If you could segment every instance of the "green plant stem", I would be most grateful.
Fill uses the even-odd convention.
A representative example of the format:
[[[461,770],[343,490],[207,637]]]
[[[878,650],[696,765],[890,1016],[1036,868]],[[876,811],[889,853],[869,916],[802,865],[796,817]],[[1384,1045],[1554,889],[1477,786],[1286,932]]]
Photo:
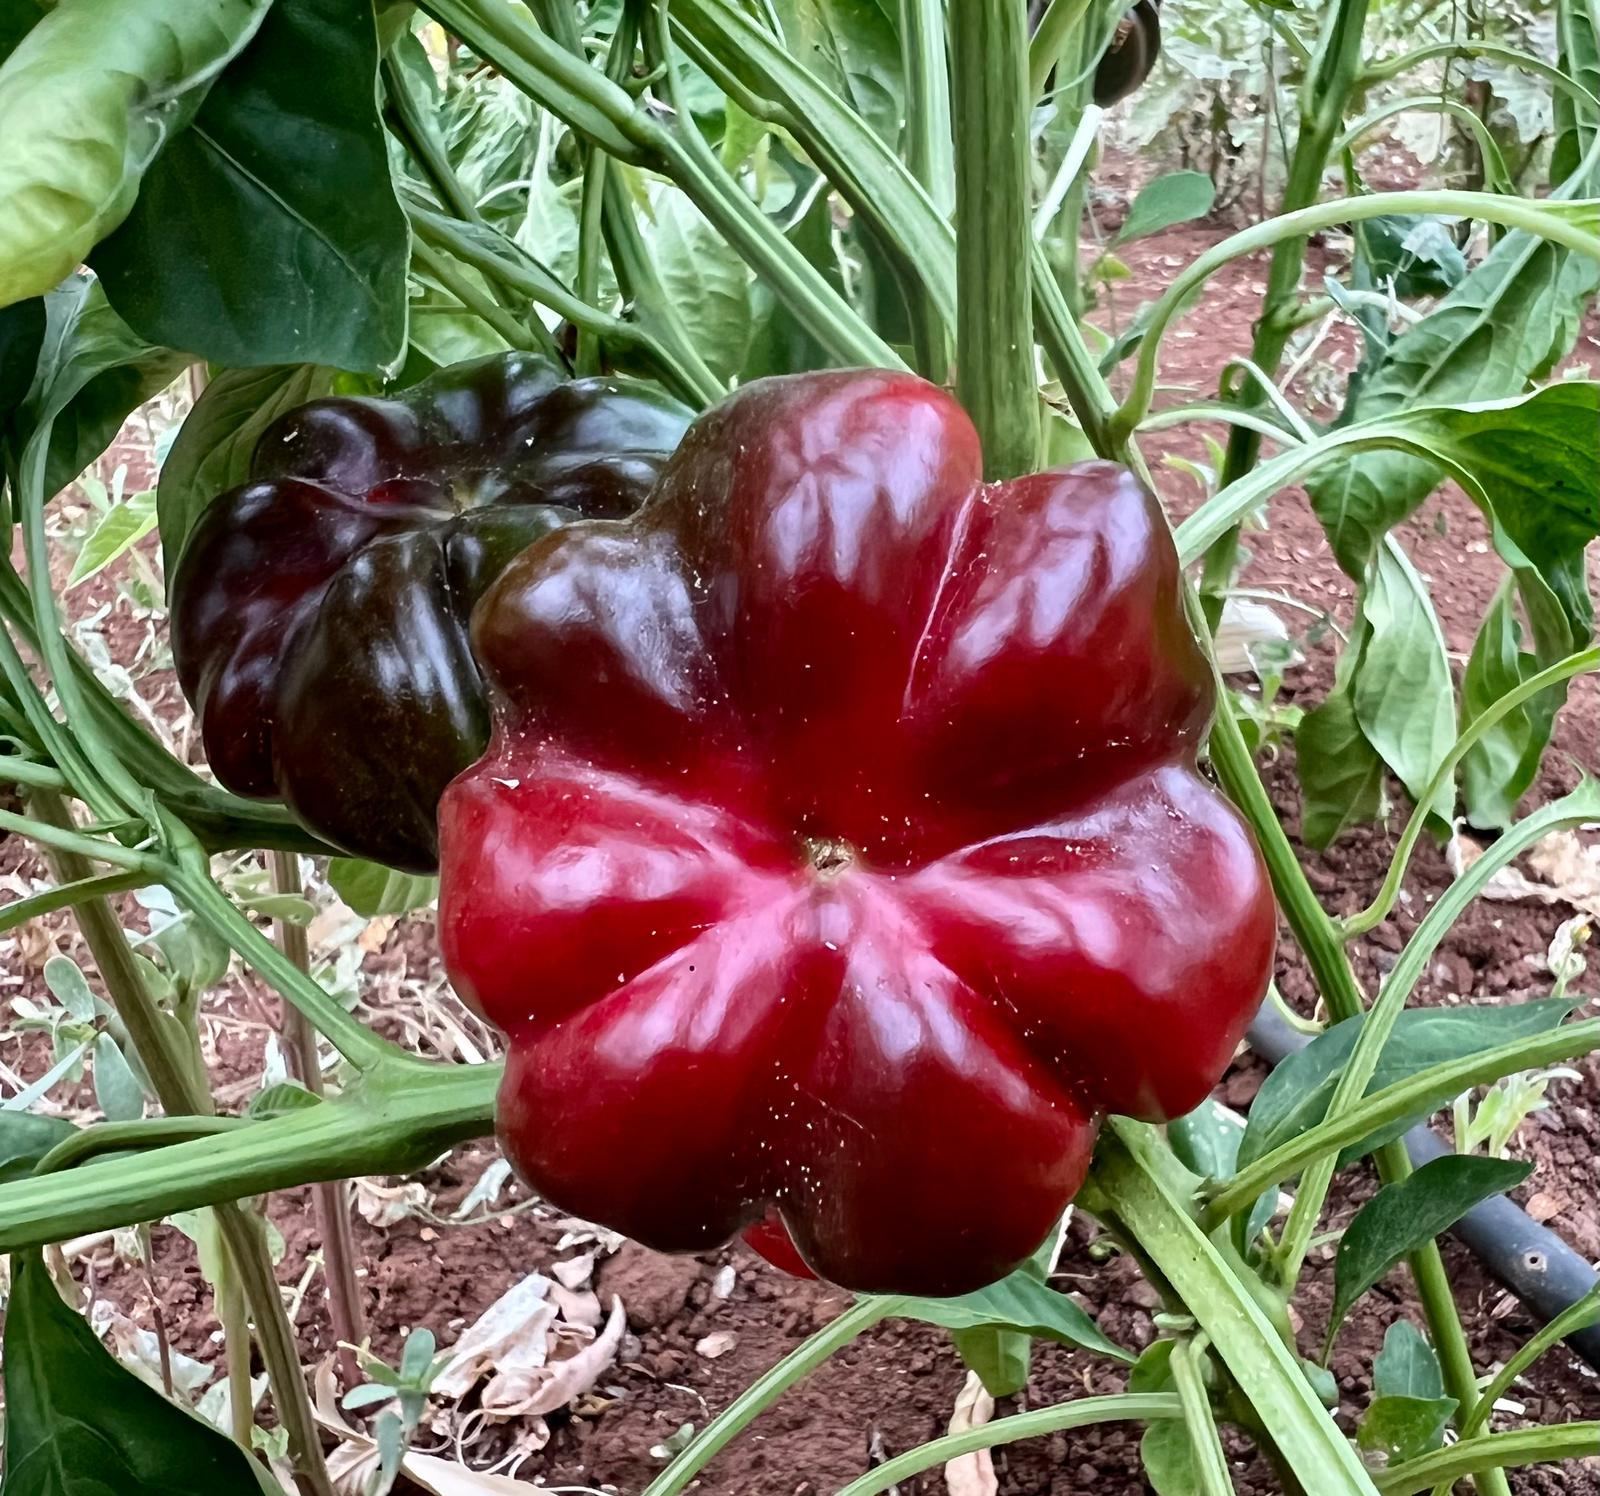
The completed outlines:
[[[1333,155],[1355,149],[1363,137],[1386,120],[1402,113],[1423,111],[1447,114],[1467,127],[1477,144],[1482,162],[1484,181],[1497,192],[1515,192],[1515,186],[1503,154],[1489,127],[1476,111],[1458,99],[1433,95],[1410,95],[1385,101],[1346,129],[1333,146]]]
[[[1202,1225],[1211,1230],[1252,1204],[1264,1190],[1283,1184],[1323,1154],[1334,1155],[1382,1128],[1431,1110],[1473,1086],[1484,1085],[1521,1070],[1571,1062],[1600,1047],[1600,1017],[1577,1022],[1427,1068],[1364,1097],[1359,1107],[1316,1125],[1247,1165],[1218,1189],[1202,1215]]]
[[[1028,100],[1037,100],[1043,95],[1051,70],[1057,66],[1074,31],[1086,23],[1094,0],[1051,0],[1036,28],[1028,49]]]
[[[228,1249],[224,1244],[216,1254],[219,1279],[214,1286],[216,1314],[223,1333],[224,1362],[227,1377],[231,1437],[243,1448],[253,1452],[254,1402],[251,1371],[252,1365],[249,1316],[240,1275]]]
[[[1211,761],[1225,790],[1249,821],[1265,859],[1276,896],[1334,1022],[1365,1012],[1364,999],[1338,928],[1317,900],[1261,781],[1219,678],[1217,716],[1208,742]],[[1469,1406],[1476,1384],[1466,1337],[1436,1242],[1427,1242],[1407,1259],[1448,1387],[1462,1410]],[[1385,1184],[1404,1178],[1411,1170],[1403,1146],[1395,1142],[1377,1150],[1374,1161]],[[1301,1206],[1302,1191],[1290,1213],[1300,1210],[1308,1240],[1319,1213],[1325,1189],[1314,1214]],[[1499,1478],[1488,1474],[1478,1485],[1484,1496],[1510,1496],[1498,1490]],[[1199,622],[1200,599],[1186,586],[1186,601],[1192,622]],[[1248,1209],[1260,1190],[1243,1197],[1233,1210]],[[1197,629],[1197,637],[1205,641],[1210,635]]]
[[[1438,791],[1452,781],[1456,767],[1485,733],[1515,709],[1547,689],[1585,673],[1600,670],[1600,647],[1569,656],[1534,675],[1499,699],[1461,732],[1425,789],[1396,846],[1382,886],[1370,906],[1341,920],[1340,927],[1347,940],[1381,925],[1395,906],[1412,853],[1426,828],[1428,807],[1436,802]]]
[[[1449,1485],[1479,1470],[1492,1469],[1497,1473],[1509,1467],[1591,1456],[1600,1448],[1600,1422],[1576,1422],[1558,1425],[1547,1425],[1468,1439],[1391,1467],[1376,1478],[1382,1496],[1410,1496],[1441,1484]]]
[[[260,932],[212,880],[204,859],[191,844],[189,856],[181,856],[163,872],[162,879],[184,905],[213,929],[248,964],[256,970],[315,1026],[357,1070],[371,1069],[388,1060],[404,1057],[404,1051],[361,1024]],[[182,828],[169,827],[169,833],[176,842]]]
[[[1261,1420],[1263,1432],[1293,1470],[1318,1473],[1318,1496],[1372,1493],[1375,1487],[1350,1445],[1316,1397],[1290,1349],[1243,1281],[1243,1276],[1220,1252],[1159,1178],[1161,1144],[1148,1126],[1113,1117],[1105,1126],[1083,1200],[1086,1208],[1103,1219],[1108,1213],[1130,1234],[1214,1343],[1219,1358]]]
[[[1196,1496],[1232,1496],[1233,1488],[1210,1400],[1201,1372],[1209,1339],[1203,1332],[1189,1340],[1180,1340],[1172,1353],[1171,1367],[1190,1440],[1195,1472],[1199,1485]]]
[[[32,1177],[39,1177],[81,1165],[102,1154],[127,1152],[212,1137],[249,1126],[248,1122],[237,1117],[209,1115],[160,1116],[122,1123],[104,1122],[83,1128],[53,1147],[34,1168]]]
[[[1152,1422],[1184,1415],[1179,1398],[1167,1392],[1089,1397],[1009,1416],[973,1429],[935,1439],[891,1459],[841,1489],[836,1496],[882,1496],[900,1482],[968,1454],[1037,1437],[1108,1422],[1129,1421]]]
[[[421,237],[413,237],[412,260],[464,307],[487,325],[511,347],[519,349],[535,349],[560,359],[560,350],[553,337],[535,317],[525,324],[503,308],[482,288],[475,284]]]
[[[1039,406],[1034,368],[1030,266],[1031,239],[1025,12],[1023,5],[983,0],[950,0],[956,158],[957,272],[957,395],[973,419],[983,445],[985,478],[1009,478],[1034,469],[1039,454]]]
[[[525,12],[503,0],[426,0],[423,9],[502,71],[513,84],[560,117],[587,140],[621,160],[661,170],[683,189],[730,244],[833,354],[844,363],[904,367],[897,355],[857,314],[730,178],[687,120],[674,129],[638,106],[626,91],[541,32]]]
[[[1534,1364],[1543,1354],[1575,1331],[1600,1321],[1600,1287],[1595,1287],[1549,1322],[1520,1347],[1482,1391],[1460,1429],[1463,1440],[1473,1437],[1484,1427],[1493,1413],[1495,1404],[1510,1390],[1518,1378]]]
[[[955,172],[944,0],[901,0],[900,9],[902,59],[907,89],[906,160],[912,175],[926,192],[936,212],[948,219],[955,206]],[[923,276],[907,289],[919,372],[941,385],[949,379],[952,352],[945,314]]]
[[[1299,97],[1300,120],[1280,210],[1289,214],[1315,204],[1362,61],[1362,42],[1369,0],[1338,0],[1326,7],[1317,46]],[[1275,378],[1293,327],[1286,314],[1297,302],[1306,246],[1304,236],[1281,239],[1273,247],[1261,317],[1256,326],[1250,358],[1258,368]],[[1239,562],[1239,533],[1236,527],[1224,534],[1208,554],[1201,589],[1208,627],[1214,630]],[[1232,428],[1219,487],[1241,478],[1253,466],[1259,451],[1259,436],[1247,427]],[[1247,385],[1234,399],[1248,407],[1261,403],[1262,391]]]
[[[900,1301],[889,1297],[863,1298],[750,1384],[680,1452],[672,1462],[646,1489],[642,1496],[679,1496],[721,1449],[782,1394],[873,1325],[896,1312]]]
[[[439,199],[453,215],[467,222],[481,223],[482,219],[476,203],[453,168],[444,145],[433,125],[420,106],[394,54],[385,53],[380,65],[390,128],[427,179]]]
[[[346,1388],[359,1384],[360,1369],[354,1348],[364,1341],[366,1332],[359,1284],[355,1273],[355,1255],[348,1189],[343,1181],[328,1179],[311,1187],[323,1250],[323,1273],[328,1287],[330,1312],[339,1346],[337,1358]],[[282,1021],[286,1049],[297,1078],[315,1097],[324,1098],[325,1090],[315,1029],[298,1009],[288,1002],[283,1004]],[[288,919],[276,921],[277,943],[296,968],[309,977],[310,963],[307,930]],[[297,853],[272,852],[271,867],[275,893],[297,896],[305,894]]]
[[[1176,314],[1207,279],[1232,261],[1287,239],[1303,238],[1322,229],[1394,214],[1415,214],[1475,218],[1527,232],[1600,262],[1600,236],[1586,226],[1587,220],[1573,205],[1552,200],[1537,203],[1493,194],[1443,191],[1403,191],[1331,200],[1277,217],[1233,235],[1199,256],[1177,275],[1158,301],[1138,352],[1133,388],[1113,420],[1113,435],[1124,438],[1137,428],[1148,413],[1155,386],[1160,340]]]
[[[1600,120],[1600,100],[1589,90],[1561,69],[1534,54],[1500,44],[1476,39],[1464,39],[1430,44],[1372,65],[1362,71],[1359,81],[1363,88],[1386,82],[1423,63],[1442,57],[1482,57],[1523,69],[1540,77],[1555,90],[1568,95],[1589,114],[1590,120]]]
[[[454,1145],[492,1133],[495,1095],[502,1071],[499,1065],[441,1065],[405,1058],[358,1078],[339,1098],[231,1130],[225,1134],[148,1150],[97,1172],[92,1194],[70,1174],[24,1179],[0,1185],[0,1251],[16,1250],[125,1226],[187,1210],[329,1179],[409,1172],[427,1165]]]
[[[254,1313],[257,1341],[273,1387],[274,1403],[286,1433],[293,1467],[309,1496],[333,1496],[301,1370],[292,1327],[288,1322],[259,1218],[231,1203],[218,1203],[215,1217]],[[106,899],[80,903],[74,911],[107,993],[144,1066],[162,1106],[171,1117],[208,1116],[214,1112],[213,1100],[190,1064],[181,1027],[151,999],[123,931]],[[40,818],[58,825],[72,821],[66,805],[54,792],[39,790],[31,799]],[[87,866],[75,852],[56,851],[52,860],[61,881],[76,881],[87,874]],[[218,1140],[209,1138],[176,1146],[213,1150]],[[106,1175],[131,1173],[147,1160],[148,1155]],[[71,1179],[54,1176],[31,1182],[41,1188]],[[130,1219],[147,1220],[169,1212],[155,1211]]]

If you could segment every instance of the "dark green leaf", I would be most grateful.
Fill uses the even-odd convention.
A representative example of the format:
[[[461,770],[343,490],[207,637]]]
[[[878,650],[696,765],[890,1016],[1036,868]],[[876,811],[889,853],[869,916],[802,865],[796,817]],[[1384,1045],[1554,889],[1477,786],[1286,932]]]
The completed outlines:
[[[1051,1289],[1023,1268],[990,1287],[960,1297],[948,1299],[908,1299],[898,1312],[904,1316],[960,1331],[985,1326],[1013,1329],[1029,1336],[1076,1346],[1131,1364],[1134,1357],[1104,1336],[1088,1315],[1067,1296]]]
[[[37,20],[0,67],[0,290],[0,306],[47,292],[75,270],[96,243],[126,216],[139,190],[140,177],[175,131],[180,131],[217,73],[259,27],[269,0],[216,0],[200,6],[186,0],[61,0],[46,17],[33,17],[30,2],[0,32],[13,41],[22,25]]]
[[[1382,1456],[1386,1466],[1419,1456],[1442,1446],[1446,1427],[1458,1404],[1454,1397],[1426,1398],[1402,1395],[1385,1395],[1375,1399],[1361,1420],[1357,1438],[1358,1445],[1365,1453]]]
[[[402,873],[376,864],[355,859],[331,858],[328,865],[328,881],[338,896],[358,914],[368,917],[404,914],[431,903],[437,895],[437,880],[432,877]]]
[[[376,101],[377,43],[372,10],[340,0],[277,0],[253,41],[214,85],[189,128],[172,142],[153,166],[126,221],[90,258],[114,306],[146,337],[228,365],[260,365],[302,362],[377,373],[400,363],[406,347],[408,228],[393,189]]]
[[[1512,232],[1426,317],[1399,336],[1361,386],[1341,420],[1361,420],[1424,404],[1445,406],[1514,396],[1550,369],[1574,346],[1585,306],[1600,282],[1600,266],[1523,232]],[[1412,512],[1441,480],[1437,464],[1400,452],[1376,451],[1357,456],[1314,477],[1306,486],[1342,567],[1357,580],[1365,575],[1381,535]],[[1500,474],[1538,501],[1545,478],[1556,474],[1542,461],[1530,472],[1516,459],[1524,438],[1506,432],[1495,455],[1497,463],[1511,453],[1512,464]],[[1594,475],[1593,463],[1580,473],[1561,473],[1557,494]]]
[[[1468,820],[1477,827],[1508,829],[1518,801],[1532,784],[1553,729],[1555,715],[1566,696],[1565,686],[1546,691],[1509,714],[1487,731],[1464,757],[1460,770],[1462,802]],[[1499,587],[1479,629],[1461,684],[1461,725],[1464,730],[1496,702],[1551,661],[1522,649],[1523,629],[1516,610],[1516,576],[1508,575]],[[1536,573],[1524,573],[1529,586],[1542,586]],[[1551,653],[1558,655],[1567,651],[1559,647]]]
[[[111,443],[129,413],[168,386],[186,369],[187,359],[171,350],[152,347],[135,336],[108,305],[97,282],[74,276],[46,296],[47,325],[34,384],[28,398],[12,419],[9,441],[15,455],[42,421],[54,417],[45,477],[45,498],[53,497],[95,461]]]
[[[1374,1360],[1374,1389],[1382,1397],[1405,1397],[1419,1399],[1436,1399],[1444,1396],[1443,1375],[1436,1355],[1424,1334],[1407,1320],[1401,1319],[1392,1324],[1386,1332],[1382,1348]]]
[[[1383,802],[1383,761],[1362,731],[1354,706],[1353,677],[1367,634],[1365,621],[1359,615],[1337,665],[1334,683],[1323,702],[1304,716],[1294,736],[1303,804],[1301,838],[1313,849],[1326,848],[1346,827],[1375,819]]]
[[[5,1325],[6,1466],[0,1496],[233,1496],[249,1492],[282,1496],[279,1489],[237,1444],[124,1369],[99,1342],[86,1322],[61,1300],[38,1253],[13,1256],[13,1278]]]
[[[46,330],[46,309],[43,297],[33,297],[0,309],[0,434],[11,413],[26,397],[32,385]]]
[[[58,1144],[74,1134],[77,1129],[65,1119],[40,1116],[22,1111],[0,1110],[0,1185],[30,1175],[38,1162]]]
[[[883,139],[892,144],[897,140],[905,106],[900,47],[891,12],[874,0],[776,0],[776,9],[791,54],[857,110]]]
[[[1118,244],[1153,235],[1177,224],[1203,217],[1211,211],[1216,195],[1215,185],[1207,174],[1181,169],[1155,178],[1141,190],[1130,208],[1124,223],[1111,242]]]
[[[1443,1233],[1477,1203],[1515,1187],[1532,1172],[1532,1164],[1495,1158],[1449,1155],[1430,1162],[1405,1179],[1384,1187],[1361,1208],[1342,1236],[1335,1261],[1335,1291],[1328,1332],[1330,1346],[1350,1307],[1407,1254]]]
[[[336,373],[318,365],[275,365],[270,367],[223,370],[213,377],[184,421],[161,470],[157,490],[158,517],[167,573],[171,574],[184,542],[206,505],[219,494],[248,480],[253,452],[261,433],[283,413],[330,392]]]
[[[1376,562],[1358,604],[1366,625],[1365,641],[1352,677],[1352,702],[1355,718],[1365,739],[1402,781],[1415,800],[1420,797],[1457,737],[1454,689],[1443,632],[1422,579],[1393,538],[1386,536],[1378,549]],[[1431,808],[1444,824],[1450,821],[1455,796],[1447,785]]]
[[[48,12],[51,7],[45,0],[0,0],[0,63],[9,56],[31,30]]]
[[[1414,215],[1390,215],[1356,224],[1356,237],[1372,282],[1382,287],[1392,281],[1395,293],[1402,299],[1443,296],[1460,283],[1467,273],[1467,261],[1446,224],[1437,219]]]
[[[1548,999],[1507,1006],[1485,1005],[1406,1010],[1400,1014],[1367,1089],[1367,1095],[1425,1069],[1556,1028],[1576,1006],[1575,1000]],[[1277,1066],[1266,1079],[1251,1108],[1239,1154],[1241,1168],[1322,1121],[1340,1075],[1354,1047],[1364,1018],[1357,1016],[1335,1025]],[[1402,1133],[1421,1116],[1399,1121],[1345,1152],[1343,1159],[1353,1158]]]

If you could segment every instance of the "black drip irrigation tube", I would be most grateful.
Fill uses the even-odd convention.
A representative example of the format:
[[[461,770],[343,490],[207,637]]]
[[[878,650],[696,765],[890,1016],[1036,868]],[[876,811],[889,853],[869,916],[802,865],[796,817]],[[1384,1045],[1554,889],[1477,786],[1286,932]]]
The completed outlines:
[[[1554,1232],[1532,1220],[1521,1207],[1503,1195],[1481,1202],[1449,1229],[1535,1316],[1548,1323],[1600,1283],[1600,1275],[1574,1248]],[[1250,1047],[1272,1067],[1310,1043],[1312,1037],[1296,1030],[1269,1002],[1259,1011],[1246,1036]],[[1427,1125],[1417,1125],[1402,1139],[1413,1164],[1419,1166],[1455,1151]],[[1600,1371],[1600,1326],[1589,1326],[1566,1336],[1565,1345],[1594,1370]]]

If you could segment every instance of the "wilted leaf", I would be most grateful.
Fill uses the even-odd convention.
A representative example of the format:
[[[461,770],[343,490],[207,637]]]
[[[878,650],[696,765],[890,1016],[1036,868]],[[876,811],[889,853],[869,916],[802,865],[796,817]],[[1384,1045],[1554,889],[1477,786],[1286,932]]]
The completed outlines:
[[[999,1487],[990,1451],[979,1450],[947,1462],[943,1469],[949,1496],[998,1496]],[[986,1424],[993,1418],[995,1403],[977,1373],[969,1371],[956,1401],[948,1431],[952,1436]]]

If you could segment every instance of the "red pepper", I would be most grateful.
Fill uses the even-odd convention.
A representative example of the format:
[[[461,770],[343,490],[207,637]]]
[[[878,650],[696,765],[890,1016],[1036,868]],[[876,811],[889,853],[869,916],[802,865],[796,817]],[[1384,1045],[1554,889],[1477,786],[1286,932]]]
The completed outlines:
[[[1195,768],[1212,701],[1211,679],[1181,614],[1177,558],[1156,505],[1128,472],[1101,462],[985,486],[975,430],[945,393],[907,374],[835,371],[754,382],[696,422],[637,517],[569,525],[515,560],[475,612],[474,643],[498,702],[490,751],[449,788],[441,809],[443,951],[456,988],[510,1037],[498,1126],[508,1157],[549,1200],[664,1251],[709,1249],[777,1209],[804,1260],[821,1276],[854,1290],[953,1294],[994,1281],[1033,1250],[1083,1181],[1102,1113],[1168,1119],[1198,1105],[1221,1075],[1267,986],[1275,939],[1274,902],[1248,829]]]

